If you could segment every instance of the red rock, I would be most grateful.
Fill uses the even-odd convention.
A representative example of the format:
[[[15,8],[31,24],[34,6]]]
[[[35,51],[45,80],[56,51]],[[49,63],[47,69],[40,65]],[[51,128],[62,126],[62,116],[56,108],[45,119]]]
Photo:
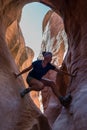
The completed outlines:
[[[75,1],[67,0],[69,1],[53,0],[55,1],[49,0],[41,0],[41,1],[50,6],[58,13],[60,13],[61,17],[63,18],[65,30],[67,34],[68,38],[68,43],[69,47],[68,52],[64,61],[68,72],[72,74],[76,74],[77,72],[77,76],[71,79],[70,83],[69,84],[69,88],[73,97],[73,99],[70,107],[68,110],[64,109],[62,110],[61,114],[58,118],[54,124],[53,129],[54,130],[58,130],[62,129],[67,130],[86,130],[87,128],[87,106],[86,99],[87,101],[87,96],[86,92],[87,88],[87,73],[86,75],[87,67],[87,44],[87,40],[86,36],[87,32],[87,10],[87,1],[85,0],[83,1],[79,0]]]
[[[13,73],[18,73],[18,66],[19,67],[23,68],[26,60],[27,63],[28,58],[30,57],[29,55],[31,54],[31,58],[33,57],[33,53],[31,49],[25,47],[24,42],[20,29],[18,32],[17,19],[19,22],[22,6],[27,2],[21,1],[22,2],[16,1],[11,0],[3,1],[4,0],[0,1],[0,130],[23,130],[27,129],[32,130],[45,130],[45,129],[49,130],[51,129],[48,122],[47,118],[43,115],[33,102],[30,97],[31,96],[26,95],[23,100],[20,96],[20,93],[25,87],[22,77],[19,77],[16,79]],[[23,58],[22,60],[21,57],[22,56],[26,55]],[[19,43],[19,39],[20,37],[20,41]],[[14,60],[15,57],[15,62]]]
[[[41,51],[39,57],[37,58],[42,58],[42,52],[46,50],[47,51],[51,51],[53,55],[52,59],[52,63],[57,67],[61,65],[63,61],[64,56],[66,52],[68,46],[67,43],[67,39],[66,34],[64,30],[64,27],[63,22],[60,16],[54,12],[53,11],[49,11],[45,16],[43,22],[43,27],[42,25],[43,31],[43,39],[41,47]],[[51,125],[52,126],[57,117],[60,113],[61,109],[61,106],[59,102],[58,97],[55,97],[55,96],[51,89],[47,87],[48,88],[45,88],[42,92],[43,102],[44,112],[48,119]],[[56,91],[61,91],[59,92],[63,95],[65,95],[67,86],[67,83],[64,81],[66,81],[65,76],[57,74],[55,71],[49,71],[48,74],[46,74],[45,78],[47,78],[55,82],[56,84]]]
[[[69,89],[71,90],[73,98],[70,108],[68,110],[63,108],[61,113],[60,115],[55,122],[53,126],[52,130],[58,130],[62,129],[67,130],[87,130],[87,102],[86,104],[87,96],[86,92],[87,88],[87,73],[86,75],[87,67],[87,40],[86,36],[87,32],[87,25],[86,27],[87,19],[87,1],[85,0],[84,1],[80,0],[75,1],[69,0],[38,0],[38,2],[42,2],[47,5],[49,6],[58,13],[60,14],[63,19],[65,30],[67,34],[68,38],[68,43],[69,47],[68,52],[64,60],[64,63],[66,67],[68,72],[73,74],[77,73],[77,76],[72,79],[69,85]],[[28,96],[23,100],[22,101],[19,95],[20,90],[22,89],[24,85],[23,80],[20,78],[16,80],[13,75],[13,71],[18,72],[17,66],[16,66],[13,58],[7,46],[7,44],[5,38],[6,33],[7,29],[15,20],[19,20],[19,17],[21,13],[21,11],[24,5],[30,2],[35,2],[36,0],[30,1],[32,0],[27,0],[17,1],[9,0],[5,1],[4,0],[0,1],[0,111],[1,109],[0,116],[1,117],[0,124],[0,129],[3,130],[13,130],[11,129],[20,130],[28,129],[32,130],[36,129],[36,130],[40,129],[43,130],[47,129],[48,130],[50,129],[48,123],[46,119],[40,112],[33,103],[31,99]],[[42,118],[39,118],[39,114],[40,116]],[[52,35],[55,33],[51,33]],[[40,125],[43,124],[43,126]]]

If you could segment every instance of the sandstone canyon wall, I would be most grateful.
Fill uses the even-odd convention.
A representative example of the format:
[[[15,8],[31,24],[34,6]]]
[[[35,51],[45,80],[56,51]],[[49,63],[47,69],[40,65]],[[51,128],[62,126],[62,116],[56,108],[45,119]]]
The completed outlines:
[[[60,16],[54,12],[53,11],[49,11],[44,18],[43,23],[43,28],[42,26],[43,31],[42,29],[43,32],[42,37],[43,35],[42,40],[41,51],[39,57],[37,58],[41,58],[42,56],[42,52],[44,51],[48,51],[52,52],[53,56],[52,59],[52,63],[56,65],[57,66],[61,66],[63,60],[66,54],[68,47],[67,41],[67,37],[65,32],[63,22]]]
[[[22,33],[19,25],[20,19],[18,20],[16,20],[10,25],[9,26],[6,31],[6,40],[9,50],[10,50],[13,57],[14,58],[17,65],[20,71],[24,69],[24,68],[29,66],[29,64],[30,66],[34,56],[34,54],[33,50],[30,48],[26,46]],[[19,17],[20,18],[20,14]],[[23,76],[24,78],[24,75]]]
[[[46,129],[49,130],[51,129],[48,122],[46,118],[35,105],[32,100],[28,94],[23,100],[20,96],[20,93],[25,87],[22,77],[20,77],[16,79],[13,73],[18,73],[18,67],[22,70],[25,63],[23,62],[27,62],[29,64],[27,61],[29,57],[30,62],[31,62],[33,55],[33,53],[31,49],[27,48],[24,44],[24,40],[22,36],[20,28],[18,30],[18,25],[19,21],[18,21],[21,15],[21,11],[23,7],[24,4],[26,4],[26,1],[17,1],[11,0],[3,1],[5,0],[0,0],[0,130],[42,130]],[[14,60],[15,57],[15,62]]]
[[[0,0],[0,105],[0,118],[1,116],[0,123],[0,129],[3,130],[49,130],[50,128],[46,118],[44,117],[34,104],[29,96],[27,96],[23,99],[21,99],[19,94],[22,89],[24,89],[24,84],[22,78],[15,79],[13,72],[18,72],[18,70],[13,58],[8,48],[7,43],[5,39],[7,29],[14,21],[18,19],[20,13],[24,5],[30,2],[41,2],[49,6],[59,14],[60,14],[64,22],[65,30],[67,34],[68,38],[68,51],[66,56],[64,59],[64,63],[68,72],[74,74],[76,74],[76,77],[72,78],[71,79],[69,85],[69,89],[71,92],[73,99],[69,109],[62,108],[61,114],[59,115],[54,124],[52,130],[83,130],[87,130],[87,102],[86,104],[87,96],[86,92],[87,90],[87,73],[86,75],[87,69],[87,52],[86,48],[87,48],[86,44],[87,40],[87,7],[87,1],[85,0],[84,1],[80,0],[26,0],[16,0],[18,1],[10,0]]]
[[[19,16],[11,25],[9,25],[6,31],[6,39],[8,47],[11,52],[12,55],[15,60],[16,64],[20,71],[21,71],[26,68],[30,66],[34,57],[34,53],[32,49],[27,46],[26,45],[23,35],[21,31],[20,24],[19,25],[21,18],[21,12]],[[40,106],[39,99],[37,97],[38,93],[36,92],[31,92],[31,94],[30,95],[33,100],[38,107],[40,108]],[[26,84],[26,79],[28,72],[22,75],[24,82],[25,86],[28,87],[29,87],[27,83]]]
[[[42,40],[40,55],[39,54],[38,59],[43,58],[42,53],[44,51],[48,51],[52,52],[53,55],[52,60],[52,64],[53,64],[57,67],[61,66],[64,58],[67,52],[68,47],[67,38],[64,28],[63,22],[60,16],[54,12],[52,11],[48,11],[48,12],[45,16],[43,22],[42,31],[43,29],[42,37],[43,35]],[[61,106],[58,99],[54,94],[50,88],[46,87],[42,92],[42,96],[43,102],[44,112],[48,119],[51,125],[52,126],[55,120],[59,114],[61,110]],[[61,90],[59,89],[60,87],[59,83],[61,78],[61,75],[57,77],[57,73],[54,71],[49,71],[44,77],[49,79],[55,82],[57,86],[55,87],[57,87],[57,91]],[[63,86],[62,88],[63,90],[65,86]],[[56,76],[57,78],[57,83],[56,80]],[[58,80],[59,78],[59,82]]]
[[[87,50],[87,12],[87,1],[85,0],[84,1],[80,0],[62,0],[64,1],[58,0],[53,0],[55,1],[49,0],[40,0],[44,3],[52,7],[56,12],[60,14],[63,19],[66,33],[67,33],[68,39],[68,52],[64,60],[64,63],[67,68],[67,70],[69,73],[76,74],[76,76],[70,80],[69,88],[71,92],[73,99],[69,109],[68,110],[63,108],[61,113],[60,115],[55,122],[53,126],[53,130],[64,130],[86,130],[87,128],[87,102],[86,104],[87,96],[86,92],[87,90],[87,52],[86,48]]]

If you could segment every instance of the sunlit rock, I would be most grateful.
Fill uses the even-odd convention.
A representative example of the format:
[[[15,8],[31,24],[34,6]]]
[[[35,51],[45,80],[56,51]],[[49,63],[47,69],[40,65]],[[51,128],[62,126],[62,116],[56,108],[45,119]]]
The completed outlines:
[[[45,130],[45,129],[49,130],[51,129],[50,127],[47,119],[36,106],[31,99],[29,95],[25,95],[27,96],[22,99],[20,96],[20,92],[25,88],[25,85],[21,76],[17,78],[15,77],[14,73],[19,73],[18,68],[23,69],[22,67],[26,66],[24,64],[30,64],[34,54],[33,54],[32,50],[26,47],[25,46],[24,40],[22,36],[22,34],[18,24],[19,24],[19,21],[22,8],[25,3],[26,5],[26,1],[17,1],[9,0],[5,1],[3,0],[1,1],[0,2],[0,120],[0,130]],[[29,63],[27,61],[30,59]],[[28,63],[24,63],[25,61]],[[15,57],[15,61],[14,59]]]
[[[86,95],[87,87],[87,46],[87,5],[87,1],[85,0],[84,1],[80,0],[75,1],[70,0],[66,1],[57,0],[51,1],[53,0],[40,0],[44,3],[52,7],[56,12],[60,14],[63,19],[66,33],[67,33],[68,41],[68,52],[65,59],[64,58],[64,62],[68,72],[72,74],[76,74],[76,77],[71,78],[71,79],[68,85],[68,91],[72,91],[71,92],[73,99],[69,109],[66,109],[64,107],[60,115],[57,119],[53,126],[53,130],[63,130],[61,129],[68,130],[86,130],[87,128],[87,102],[86,104],[87,98],[87,93]]]
[[[60,16],[54,12],[50,11],[49,11],[44,18],[43,23],[43,37],[42,41],[41,50],[40,54],[38,58],[41,58],[42,56],[42,52],[44,51],[48,51],[52,52],[53,55],[52,62],[53,63],[57,66],[60,66],[61,65],[64,58],[66,54],[68,47],[67,41],[67,37],[65,32],[63,22]]]
[[[77,76],[73,78],[71,78],[71,82],[69,83],[68,87],[71,91],[73,98],[70,108],[68,109],[63,108],[61,113],[55,122],[52,129],[55,130],[87,130],[87,102],[86,104],[87,96],[86,92],[87,88],[87,73],[86,75],[87,67],[87,35],[87,1],[85,0],[84,1],[80,0],[48,0],[23,0],[19,1],[7,0],[8,1],[1,0],[0,3],[0,111],[0,118],[1,116],[0,125],[0,129],[3,130],[35,130],[40,130],[38,129],[45,130],[45,129],[49,130],[49,127],[46,118],[44,118],[40,112],[36,107],[28,96],[24,99],[22,100],[19,95],[19,93],[23,88],[24,90],[24,85],[23,80],[20,79],[22,78],[16,79],[13,75],[13,71],[18,72],[18,70],[15,64],[13,57],[10,52],[7,45],[5,37],[6,31],[9,25],[11,25],[19,16],[24,5],[30,2],[41,2],[53,8],[56,12],[60,14],[64,22],[65,31],[66,31],[68,38],[68,52],[64,60],[64,63],[66,67],[68,72],[72,74],[76,74],[77,72]],[[37,117],[40,115],[40,118]]]
[[[41,57],[41,59],[43,58],[42,53],[44,51],[48,51],[52,52],[53,55],[52,60],[52,64],[53,64],[57,67],[61,66],[62,63],[67,51],[68,47],[67,41],[67,37],[65,32],[63,22],[60,16],[54,12],[53,11],[49,11],[45,16],[43,22],[43,27],[42,25],[43,31],[43,36],[41,48],[40,54],[38,58],[40,59]],[[48,88],[45,88],[42,92],[44,112],[48,119],[51,125],[53,124],[59,114],[61,110],[61,106],[59,102],[58,97],[55,97],[55,96],[50,88],[46,87]],[[58,74],[54,71],[49,71],[48,74],[46,74],[45,78],[47,78],[55,82],[56,82],[56,87],[57,91],[61,91],[59,90],[63,91],[64,87],[64,82],[62,81],[64,78],[63,76]],[[62,90],[60,88],[62,85]]]
[[[27,67],[29,67],[31,65],[34,55],[34,53],[32,49],[28,47],[27,47],[22,34],[19,24],[19,21],[15,20],[7,29],[6,34],[6,39],[8,47],[10,50],[13,57],[14,58],[17,65],[20,71],[21,71]],[[35,92],[33,92],[32,91],[31,96],[37,106],[40,108],[40,104],[38,98],[36,98],[36,95],[39,95]],[[26,87],[29,87],[27,83],[26,82],[26,78],[28,73],[26,73],[22,75],[22,76],[24,80],[24,84],[25,82]]]

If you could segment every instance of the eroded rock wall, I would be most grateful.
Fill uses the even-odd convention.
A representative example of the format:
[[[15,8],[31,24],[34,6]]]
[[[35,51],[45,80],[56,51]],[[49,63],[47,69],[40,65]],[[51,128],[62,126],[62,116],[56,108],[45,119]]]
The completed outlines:
[[[64,58],[67,52],[68,47],[67,38],[64,28],[63,22],[60,16],[54,12],[53,11],[49,11],[45,16],[43,22],[43,27],[42,25],[43,31],[43,37],[42,41],[41,50],[40,54],[38,58],[43,58],[42,53],[44,51],[48,51],[52,52],[53,55],[52,60],[52,64],[53,64],[57,67],[61,66]],[[47,87],[48,88],[45,88],[42,92],[43,104],[44,108],[44,112],[48,119],[51,125],[52,125],[59,114],[61,110],[61,106],[59,102],[58,97],[55,96],[51,89]],[[63,79],[63,75],[58,75],[60,74],[56,75],[58,74],[54,71],[49,71],[45,76],[45,78],[49,79],[55,82],[56,84],[56,91],[59,91],[61,86],[63,86],[62,89],[63,92],[65,86],[64,86],[63,80],[61,84],[60,81],[62,77],[62,81]],[[57,82],[56,80],[57,77]]]
[[[34,56],[34,51],[30,48],[27,46],[26,45],[24,38],[21,31],[20,24],[19,26],[20,21],[21,13],[18,18],[19,19],[17,19],[10,25],[8,27],[6,31],[6,39],[8,47],[10,50],[12,55],[15,60],[16,64],[19,69],[20,72],[24,69],[30,66],[33,60]],[[38,100],[37,96],[38,95],[37,92],[31,92],[31,94],[30,95],[36,105],[40,108],[39,98]],[[25,72],[22,76],[26,87],[30,87],[29,86],[26,81],[26,78],[29,72],[26,73]]]
[[[18,20],[16,20],[7,28],[6,33],[6,41],[9,49],[12,55],[15,60],[15,62],[21,72],[24,68],[25,68],[31,65],[34,55],[34,53],[32,49],[28,47],[27,47],[22,34],[19,24],[20,21]],[[24,79],[26,85],[26,74],[25,74],[23,75],[22,75]]]
[[[46,119],[42,116],[38,121],[38,115],[42,115],[34,105],[30,98],[28,97],[23,100],[22,101],[19,95],[19,92],[24,84],[23,84],[21,79],[15,80],[14,76],[13,76],[12,72],[18,72],[14,61],[8,48],[6,44],[5,37],[6,30],[9,25],[17,19],[15,18],[19,17],[19,15],[24,4],[31,2],[37,1],[38,2],[42,2],[51,7],[58,13],[60,13],[60,14],[63,19],[65,28],[68,38],[68,46],[69,44],[68,52],[65,59],[64,58],[64,62],[67,68],[67,71],[73,74],[77,73],[76,77],[72,78],[69,87],[71,91],[73,98],[70,108],[68,110],[64,108],[63,108],[60,116],[55,122],[53,128],[53,130],[58,130],[62,129],[69,130],[87,130],[87,102],[86,104],[87,96],[86,92],[87,88],[87,73],[86,75],[87,67],[87,48],[86,44],[87,40],[87,8],[87,1],[85,0],[84,1],[80,0],[39,0],[16,0],[18,1],[11,0],[3,1],[5,0],[0,0],[0,80],[0,104],[1,102],[0,109],[0,118],[1,116],[0,125],[0,129],[3,130],[20,130],[31,129],[29,130],[39,129],[43,130],[45,129],[49,130],[49,127],[46,121],[46,120],[41,123],[41,121],[42,117]],[[44,124],[43,128],[40,124]]]
[[[43,23],[43,34],[42,34],[43,36],[42,41],[41,50],[40,54],[38,58],[41,58],[42,56],[42,52],[44,51],[48,51],[52,52],[53,55],[52,62],[53,63],[57,66],[61,66],[63,60],[66,54],[68,47],[67,41],[67,37],[65,32],[63,22],[60,16],[54,12],[53,11],[49,11],[44,18]]]
[[[22,65],[23,67],[24,57],[20,61],[20,57],[22,56],[22,54],[19,53],[21,48],[23,55],[23,57],[25,53],[28,53],[28,57],[30,52],[32,53],[31,49],[29,53],[29,48],[24,48],[24,41],[22,37],[21,36],[21,30],[19,34],[18,32],[17,20],[19,20],[19,19],[21,12],[23,6],[26,1],[17,1],[11,0],[3,1],[5,0],[0,0],[0,118],[0,130],[42,130],[46,129],[49,130],[51,129],[48,122],[46,118],[40,111],[36,106],[28,95],[23,99],[20,97],[20,93],[25,87],[22,77],[20,77],[16,79],[13,73],[17,73],[19,72],[17,67],[15,63],[15,61],[19,65],[17,66]],[[21,40],[20,40],[22,44],[20,44],[19,40],[19,36]],[[14,57],[13,59],[14,56],[16,60],[14,61]],[[18,53],[20,54],[18,58]],[[26,58],[27,54],[26,56],[25,54],[25,60]],[[13,53],[13,57],[12,55],[11,53]],[[9,44],[12,43],[14,44]]]
[[[68,46],[69,44],[68,52],[65,59],[64,60],[66,66],[69,73],[76,74],[76,77],[71,78],[70,85],[69,83],[69,88],[71,92],[73,99],[69,109],[68,110],[64,108],[62,110],[61,114],[56,121],[53,127],[53,130],[58,130],[62,129],[67,130],[86,130],[87,128],[87,103],[86,105],[87,96],[86,92],[87,88],[87,72],[86,74],[87,68],[87,44],[87,21],[87,1],[85,0],[84,1],[80,0],[66,0],[60,1],[62,0],[53,0],[55,1],[49,0],[41,0],[41,1],[50,6],[58,13],[60,13],[60,14],[63,19],[65,28],[68,38]]]

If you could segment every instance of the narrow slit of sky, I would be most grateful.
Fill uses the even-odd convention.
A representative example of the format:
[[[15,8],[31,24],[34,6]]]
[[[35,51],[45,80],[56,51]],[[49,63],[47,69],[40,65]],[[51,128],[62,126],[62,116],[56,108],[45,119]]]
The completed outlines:
[[[35,54],[34,59],[37,59],[38,56],[40,51],[42,40],[42,24],[44,17],[46,14],[50,9],[50,8],[42,4],[36,2],[28,4],[25,6],[24,7],[22,11],[22,15],[20,23],[20,25],[25,41],[26,45],[30,47],[32,50],[33,48],[33,50]]]

